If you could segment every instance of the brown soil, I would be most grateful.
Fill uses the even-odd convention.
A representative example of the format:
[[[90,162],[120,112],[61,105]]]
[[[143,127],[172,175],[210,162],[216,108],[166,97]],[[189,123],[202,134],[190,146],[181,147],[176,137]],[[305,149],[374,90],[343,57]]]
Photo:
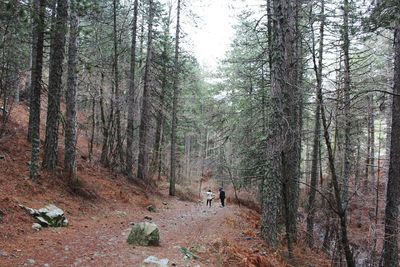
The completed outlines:
[[[151,255],[161,258],[168,258],[179,266],[193,265],[208,266],[237,266],[248,257],[266,255],[266,250],[260,247],[261,242],[258,238],[250,222],[242,222],[241,216],[247,216],[256,222],[257,218],[249,210],[241,210],[236,206],[229,206],[222,208],[216,205],[210,208],[205,207],[204,203],[182,202],[176,198],[160,196],[153,202],[157,208],[157,212],[149,212],[145,208],[115,200],[110,203],[98,202],[86,203],[73,207],[67,201],[55,203],[67,211],[70,226],[62,228],[46,228],[37,232],[30,228],[33,221],[28,214],[13,207],[6,209],[7,216],[1,226],[1,250],[9,255],[0,257],[0,266],[15,266],[22,265],[29,259],[34,259],[37,266],[42,266],[47,263],[54,266],[140,266],[144,259]],[[149,216],[160,227],[161,243],[159,247],[134,247],[128,244],[126,240],[131,228],[131,223],[141,221],[145,216]],[[232,245],[246,247],[246,257],[242,258],[223,250]],[[185,261],[179,247],[189,248],[201,258],[195,260]]]
[[[30,145],[26,140],[26,127],[28,120],[28,108],[23,104],[14,106],[6,135],[0,139],[0,266],[21,266],[25,265],[38,266],[94,266],[140,266],[144,259],[151,255],[161,258],[167,258],[178,266],[287,266],[282,259],[283,250],[271,251],[260,238],[259,230],[260,215],[251,209],[238,206],[228,199],[227,207],[221,208],[217,202],[210,208],[205,206],[205,200],[191,202],[168,196],[168,187],[165,181],[159,183],[156,190],[129,183],[124,176],[115,174],[100,166],[98,162],[99,151],[95,149],[95,153],[92,163],[87,160],[87,147],[88,141],[83,131],[78,131],[78,175],[82,184],[78,191],[71,190],[62,175],[61,168],[54,174],[43,172],[38,182],[34,182],[29,179],[28,164],[30,157]],[[64,210],[70,223],[68,227],[58,228],[44,228],[38,232],[31,228],[35,220],[17,205],[21,204],[33,208],[39,208],[51,203]],[[132,223],[142,222],[147,215],[160,227],[161,244],[157,247],[134,247],[126,242]],[[180,247],[189,248],[199,258],[185,260]],[[315,255],[299,247],[295,254]],[[203,191],[213,185],[211,180],[203,183]],[[151,204],[156,207],[156,212],[149,212],[146,207]],[[324,266],[321,262],[315,265],[308,259],[308,266]],[[45,103],[42,112],[42,123],[44,120]],[[79,114],[80,121],[85,121],[84,115]],[[40,131],[44,133],[44,122]],[[59,150],[61,160],[63,151]]]

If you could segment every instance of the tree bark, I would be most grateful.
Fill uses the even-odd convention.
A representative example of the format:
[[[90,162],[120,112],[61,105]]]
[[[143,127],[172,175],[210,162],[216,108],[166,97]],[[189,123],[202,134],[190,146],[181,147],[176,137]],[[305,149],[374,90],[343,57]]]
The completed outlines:
[[[119,0],[113,0],[113,28],[114,34],[113,38],[114,44],[113,68],[114,72],[114,79],[115,99],[115,103],[114,101],[115,106],[116,140],[116,150],[115,152],[119,155],[113,155],[114,161],[116,163],[118,159],[123,166],[124,161],[124,157],[122,141],[121,124],[121,104],[119,84],[119,68],[118,63],[119,65],[118,39],[117,18],[118,6]]]
[[[28,128],[28,133],[27,138],[30,143],[31,141],[32,130],[33,124],[33,117],[32,108],[34,104],[33,101],[33,88],[31,88],[35,82],[36,76],[35,78],[35,74],[37,63],[37,55],[38,39],[40,34],[43,35],[41,38],[43,39],[44,36],[44,28],[40,29],[40,24],[44,24],[44,18],[45,14],[40,11],[40,0],[33,0],[32,3],[32,36],[31,59],[31,67],[30,82],[31,86],[29,88],[30,105],[29,103],[30,110]],[[39,99],[39,105],[40,103],[40,97]]]
[[[399,140],[400,132],[400,97],[393,97],[392,112],[390,160],[386,198],[385,217],[384,251],[383,256],[384,266],[399,266],[398,247],[398,234],[399,230],[398,228],[400,196],[400,138]],[[397,22],[394,33],[394,76],[393,93],[399,96],[400,92],[400,26]]]
[[[181,0],[178,0],[177,9],[177,19],[175,39],[175,45],[174,68],[173,87],[172,112],[171,135],[171,158],[170,177],[170,181],[169,194],[174,197],[176,193],[176,160],[177,154],[176,144],[177,118],[177,108],[179,92],[179,52],[180,30],[180,18],[181,4]]]
[[[28,137],[32,143],[30,170],[30,178],[34,180],[37,179],[39,168],[40,144],[40,112],[41,100],[40,102],[43,62],[44,40],[45,9],[46,5],[46,0],[34,0],[34,9],[37,16],[34,20],[34,30],[36,33],[36,37],[34,38],[34,42],[32,50],[33,55],[32,76],[32,86],[30,94],[30,98],[29,131]]]
[[[140,28],[140,36],[139,41],[140,39],[139,46],[139,66],[142,66],[144,59],[144,49],[145,33],[144,29],[145,23],[145,16],[142,11],[141,19],[140,23],[139,23],[141,27]],[[141,8],[143,8],[143,5],[144,1],[142,0],[140,1],[141,5]]]
[[[355,170],[355,185],[357,189],[359,187],[360,175],[360,170],[361,152],[361,137],[360,122],[357,122],[357,127],[356,125],[357,133],[357,146]]]
[[[371,192],[374,192],[376,185],[375,161],[375,124],[374,103],[374,98],[373,93],[370,97],[370,104],[369,102],[370,110],[369,118],[370,122],[370,144],[371,148],[370,153],[370,165],[371,185]]]
[[[71,0],[70,29],[68,55],[68,74],[66,96],[66,114],[65,137],[65,146],[64,169],[70,181],[73,182],[76,178],[76,159],[77,125],[76,96],[78,77],[78,53],[79,23],[79,18],[76,4],[76,0]]]
[[[284,198],[283,196],[285,210],[284,210],[286,229],[286,236],[289,254],[289,258],[293,258],[293,244],[296,239],[297,231],[297,215],[299,170],[300,156],[299,150],[301,122],[300,123],[301,103],[301,93],[299,89],[299,65],[302,60],[299,54],[299,33],[297,30],[299,1],[295,0],[283,0],[281,5],[283,17],[279,18],[279,28],[282,42],[283,54],[283,59],[282,66],[278,68],[282,71],[281,77],[284,79],[281,81],[282,96],[283,120],[288,122],[283,124],[283,130],[281,134],[286,136],[282,144],[281,160],[282,162],[282,175]]]
[[[348,187],[351,171],[351,165],[350,160],[352,151],[350,139],[351,130],[350,97],[350,88],[351,84],[350,75],[350,62],[349,49],[350,45],[349,34],[349,10],[350,8],[348,0],[344,0],[343,5],[344,17],[342,33],[343,43],[342,47],[343,51],[344,61],[344,76],[343,74],[344,84],[344,114],[345,118],[344,141],[344,163],[343,176],[342,197],[343,205],[347,205],[348,197]]]
[[[64,54],[66,39],[68,15],[68,0],[57,0],[57,15],[51,33],[50,69],[49,72],[48,104],[46,127],[45,150],[43,163],[43,167],[51,172],[56,168],[58,160],[58,135],[59,125],[60,105],[62,86],[62,81]]]
[[[92,106],[91,127],[91,131],[89,147],[88,156],[90,162],[92,161],[93,149],[94,142],[96,129],[96,99],[95,95],[92,95]],[[96,94],[97,96],[97,91]]]
[[[157,163],[158,169],[157,174],[158,180],[161,180],[161,176],[163,168],[162,159],[163,146],[165,137],[164,132],[164,128],[161,128],[161,130],[160,137],[161,135],[160,145],[158,153],[158,165]]]
[[[127,138],[126,161],[126,172],[129,179],[133,179],[133,174],[132,170],[133,164],[133,145],[134,123],[135,96],[135,82],[136,60],[136,44],[137,28],[138,6],[138,0],[134,0],[134,8],[133,19],[132,32],[131,49],[130,70],[129,83],[128,104],[127,129]]]
[[[100,107],[100,114],[102,125],[102,136],[103,134],[102,145],[101,157],[100,161],[102,165],[107,167],[109,165],[108,152],[109,129],[109,123],[107,123],[107,121],[105,112],[105,108],[104,85],[104,73],[101,73],[100,90],[100,99],[99,103]],[[110,115],[113,111],[111,106]]]
[[[270,245],[275,246],[277,242],[279,208],[282,204],[286,228],[286,236],[288,244],[289,256],[292,257],[292,244],[296,237],[297,228],[296,223],[299,170],[300,155],[299,148],[296,143],[300,135],[300,103],[301,95],[297,87],[299,80],[299,53],[297,25],[297,11],[299,2],[295,0],[274,0],[272,7],[273,12],[272,45],[272,74],[271,103],[273,103],[269,128],[268,147],[268,164],[269,170],[264,182],[262,235]]]

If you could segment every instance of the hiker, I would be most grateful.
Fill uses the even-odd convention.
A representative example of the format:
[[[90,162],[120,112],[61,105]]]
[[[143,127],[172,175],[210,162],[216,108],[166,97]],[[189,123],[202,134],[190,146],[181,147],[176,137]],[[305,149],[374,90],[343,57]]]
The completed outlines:
[[[211,203],[214,197],[214,196],[211,190],[209,190],[205,193],[207,194],[207,199],[206,206],[210,205],[209,206],[211,207]]]
[[[225,192],[223,188],[221,187],[219,190],[219,196],[221,203],[222,207],[226,206],[225,205]]]

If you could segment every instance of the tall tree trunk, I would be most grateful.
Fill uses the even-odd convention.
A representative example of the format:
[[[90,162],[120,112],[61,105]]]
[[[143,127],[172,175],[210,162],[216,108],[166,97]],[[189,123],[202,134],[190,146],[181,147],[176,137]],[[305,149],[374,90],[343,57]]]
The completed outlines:
[[[268,50],[268,65],[270,74],[269,77],[271,82],[272,80],[272,71],[273,65],[272,67],[273,59],[273,49],[272,31],[273,27],[272,23],[273,21],[272,14],[273,14],[271,5],[273,0],[267,0],[267,30]]]
[[[361,137],[360,122],[357,122],[357,127],[356,125],[357,133],[357,151],[356,155],[355,174],[355,183],[356,189],[359,185],[360,177],[360,170],[361,152]]]
[[[317,100],[316,114],[315,112],[313,147],[312,158],[311,175],[311,179],[309,195],[308,203],[307,226],[307,238],[308,244],[311,248],[314,242],[313,235],[314,222],[315,210],[315,203],[316,191],[318,175],[318,161],[320,146],[320,133],[321,129],[320,122],[320,115],[321,109],[320,104]],[[324,38],[325,16],[324,10],[325,4],[325,0],[321,0],[320,22],[319,35],[318,56],[316,55],[315,46],[315,39],[313,35],[313,56],[314,70],[317,82],[316,89],[316,95],[318,99],[318,93],[322,88],[322,74],[323,52]],[[318,57],[318,64],[316,58],[316,57]]]
[[[174,197],[176,193],[175,182],[176,184],[176,155],[177,157],[176,141],[177,133],[176,135],[177,127],[177,108],[179,92],[179,52],[180,30],[180,18],[181,0],[178,0],[177,7],[177,19],[175,39],[175,48],[174,65],[173,88],[172,111],[171,136],[171,158],[170,177],[170,181],[169,194]]]
[[[343,205],[347,205],[348,195],[348,187],[351,171],[351,165],[350,161],[351,155],[351,143],[350,141],[351,127],[350,100],[350,64],[349,49],[350,45],[349,34],[349,14],[350,8],[348,0],[344,0],[343,5],[344,17],[342,33],[343,43],[342,50],[343,48],[344,64],[344,76],[343,74],[344,84],[344,114],[345,118],[344,141],[344,163],[343,176],[342,197]]]
[[[69,37],[68,60],[68,76],[66,94],[66,114],[65,137],[65,146],[64,169],[70,181],[73,182],[76,178],[76,160],[77,122],[76,99],[78,67],[78,53],[79,23],[79,18],[76,4],[76,0],[71,0],[70,31]]]
[[[114,44],[114,53],[113,62],[114,78],[115,100],[115,116],[116,122],[115,120],[116,126],[116,152],[119,155],[113,155],[115,162],[118,158],[122,166],[124,162],[123,149],[122,141],[121,124],[121,103],[119,85],[119,71],[118,62],[119,58],[118,45],[117,17],[117,12],[119,0],[113,0],[113,28],[114,34],[113,38]]]
[[[158,159],[157,167],[158,165],[157,177],[158,175],[158,180],[161,180],[162,166],[163,168],[162,160],[163,146],[165,137],[164,134],[164,127],[161,127],[161,131],[160,135],[161,139],[160,142],[159,151],[157,153],[158,157],[157,161]]]
[[[25,90],[25,94],[29,97],[29,102],[32,89],[32,80],[33,66],[35,58],[36,52],[37,35],[35,29],[35,20],[38,15],[39,17],[39,12],[36,12],[35,5],[35,0],[29,0],[29,2],[31,10],[30,23],[31,21],[31,31],[32,33],[30,41],[31,41],[31,45],[29,53],[29,64],[28,68],[27,81],[25,85],[26,85],[24,89]],[[30,141],[30,123],[28,123],[28,141]]]
[[[374,98],[373,93],[370,97],[369,102],[370,100],[369,107],[369,116],[370,126],[369,124],[370,130],[370,148],[371,146],[370,154],[370,165],[371,185],[371,192],[374,192],[376,184],[375,162],[375,128],[374,130],[375,124],[374,103]]]
[[[374,113],[374,99],[372,94],[367,96],[368,108],[368,124],[367,153],[365,171],[364,190],[374,192],[375,188],[376,181],[375,168],[375,160],[374,156],[375,152],[375,133],[374,126],[375,122]]]
[[[263,238],[272,246],[276,246],[278,242],[278,219],[280,211],[282,181],[281,164],[281,151],[280,147],[282,142],[280,138],[282,136],[280,131],[282,118],[282,86],[281,82],[283,79],[280,67],[283,61],[283,53],[282,49],[283,43],[280,30],[280,22],[279,18],[283,16],[281,9],[281,4],[279,0],[273,0],[270,14],[274,14],[271,20],[275,23],[270,23],[271,29],[270,42],[270,53],[269,53],[271,64],[271,86],[270,101],[272,104],[270,118],[268,127],[269,129],[270,147],[267,148],[267,158],[269,165],[269,170],[263,181],[264,187],[262,190],[262,223],[261,230]]]
[[[387,127],[386,126],[385,139],[385,159],[383,168],[383,172],[384,180],[387,181],[388,177],[390,161],[391,131],[392,111],[393,96],[391,95],[386,95],[385,98],[385,102],[387,102],[387,107],[384,113],[384,116]],[[391,84],[391,81],[387,81],[388,84]]]
[[[368,189],[370,173],[371,165],[370,160],[371,162],[371,102],[369,94],[367,97],[368,113],[367,122],[368,120],[367,127],[367,148],[365,164],[365,172],[364,187],[364,191],[367,191]]]
[[[144,50],[145,32],[144,33],[145,26],[144,28],[145,22],[145,14],[142,13],[140,22],[140,26],[139,51],[139,67],[141,67],[143,63],[144,59]],[[140,3],[141,8],[143,8],[143,4],[144,2],[145,1],[141,0]]]
[[[99,103],[100,107],[100,114],[102,125],[102,133],[103,137],[102,142],[102,146],[101,157],[100,161],[104,167],[109,165],[108,151],[109,129],[109,125],[107,122],[105,111],[105,107],[104,86],[104,73],[101,73],[100,90],[100,99]],[[111,107],[110,114],[112,114],[112,105]]]
[[[190,181],[191,167],[190,169],[191,163],[191,157],[190,159],[191,153],[191,141],[192,137],[189,133],[185,138],[185,175],[186,179]]]
[[[272,111],[269,128],[270,132],[268,154],[268,161],[269,171],[264,181],[263,212],[262,234],[268,243],[274,246],[277,242],[279,205],[283,204],[289,255],[292,256],[292,244],[296,236],[296,225],[298,182],[299,147],[295,144],[300,135],[300,118],[299,91],[297,85],[299,81],[298,58],[298,45],[297,18],[298,0],[274,0],[273,4],[272,53],[272,82],[271,95]],[[281,192],[283,197],[281,202],[280,196]]]
[[[154,13],[153,6],[153,0],[149,0],[148,32],[147,49],[146,62],[144,76],[143,98],[142,101],[142,110],[140,126],[139,133],[139,150],[138,163],[137,178],[145,181],[149,181],[149,127],[151,122],[150,119],[150,107],[151,109],[150,100],[150,89],[151,91],[150,82],[150,73],[152,58],[153,20]]]
[[[379,210],[379,201],[380,203],[379,194],[379,188],[381,172],[381,166],[380,162],[381,154],[381,138],[378,138],[378,145],[377,166],[377,180],[375,190],[375,203],[374,201],[375,208],[374,225],[375,229],[373,239],[373,246],[371,256],[373,262],[376,262],[379,255],[376,248],[378,239],[378,233],[377,228],[378,230]],[[380,120],[379,127],[379,133],[381,133],[382,127],[382,123]]]
[[[111,86],[110,111],[108,115],[107,124],[106,130],[108,131],[108,143],[106,143],[107,147],[107,153],[108,151],[107,157],[108,161],[104,166],[113,168],[112,167],[114,166],[111,164],[115,163],[114,159],[115,160],[113,152],[114,152],[114,145],[116,134],[115,129],[116,131],[115,122],[116,122],[115,117],[115,109],[116,103],[115,105],[116,100],[115,93],[115,88],[113,83]]]
[[[126,172],[130,180],[133,178],[132,168],[133,166],[133,145],[134,123],[134,119],[135,97],[135,81],[136,59],[136,43],[137,27],[138,5],[138,0],[134,0],[134,5],[133,24],[132,29],[131,52],[129,82],[128,104],[127,127],[127,138],[126,161]]]
[[[90,162],[92,161],[93,149],[94,142],[96,129],[96,99],[95,95],[92,95],[92,112],[91,121],[92,123],[89,147],[88,156]],[[96,94],[97,96],[97,91]]]
[[[50,69],[49,74],[48,103],[46,126],[45,151],[43,163],[43,167],[48,170],[51,171],[56,168],[58,159],[58,134],[59,126],[60,104],[62,85],[62,81],[64,53],[66,39],[68,15],[68,0],[57,0],[57,15],[51,33]]]
[[[32,86],[30,94],[31,99],[30,104],[29,125],[30,133],[28,137],[32,143],[30,170],[30,178],[34,180],[37,178],[39,169],[40,143],[40,110],[41,102],[40,104],[43,62],[44,40],[44,32],[45,14],[46,0],[34,0],[34,9],[37,17],[34,20],[34,32],[36,32],[36,38],[34,38],[34,42],[32,50],[33,55],[32,76]]]
[[[32,109],[33,105],[33,92],[32,94],[33,88],[32,87],[36,79],[35,74],[35,69],[37,65],[37,50],[39,34],[44,35],[44,29],[40,29],[41,33],[39,32],[40,24],[44,24],[44,18],[45,14],[42,14],[40,10],[40,0],[33,0],[32,3],[32,37],[31,58],[30,62],[31,66],[30,77],[30,82],[31,86],[29,88],[30,105],[30,110],[28,128],[28,132],[27,139],[31,142],[32,129],[33,125],[33,114]],[[39,99],[39,105],[40,103],[40,97]],[[43,39],[43,35],[41,38]]]
[[[293,243],[296,239],[297,231],[298,182],[300,174],[299,170],[300,156],[300,137],[301,123],[300,119],[301,107],[301,92],[299,89],[299,65],[302,60],[299,51],[299,33],[297,29],[298,25],[298,15],[299,1],[295,0],[282,0],[282,8],[283,18],[280,18],[280,26],[282,41],[284,59],[280,68],[283,79],[282,83],[283,109],[283,118],[291,126],[285,125],[283,135],[287,134],[286,139],[282,144],[283,148],[281,154],[284,199],[286,232],[286,236],[290,258],[292,259]]]
[[[386,198],[385,217],[384,252],[383,254],[384,266],[399,266],[398,249],[398,231],[399,233],[398,225],[399,215],[400,193],[400,138],[399,140],[400,132],[400,97],[393,97],[392,112],[390,160]],[[397,23],[394,34],[394,76],[393,93],[400,96],[400,25]]]
[[[308,208],[307,221],[307,242],[310,247],[312,247],[314,243],[313,232],[314,227],[315,207],[316,189],[317,185],[318,171],[318,158],[320,146],[319,148],[320,123],[320,107],[318,103],[317,104],[315,118],[313,145],[312,160],[311,175],[309,192],[308,203],[307,210]]]

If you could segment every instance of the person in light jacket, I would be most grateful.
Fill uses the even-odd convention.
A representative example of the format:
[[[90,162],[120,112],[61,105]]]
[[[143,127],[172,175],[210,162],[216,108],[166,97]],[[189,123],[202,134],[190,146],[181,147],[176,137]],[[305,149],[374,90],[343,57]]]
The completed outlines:
[[[207,199],[206,206],[210,206],[211,208],[211,204],[214,197],[214,195],[211,190],[209,190],[205,193],[207,194]]]

